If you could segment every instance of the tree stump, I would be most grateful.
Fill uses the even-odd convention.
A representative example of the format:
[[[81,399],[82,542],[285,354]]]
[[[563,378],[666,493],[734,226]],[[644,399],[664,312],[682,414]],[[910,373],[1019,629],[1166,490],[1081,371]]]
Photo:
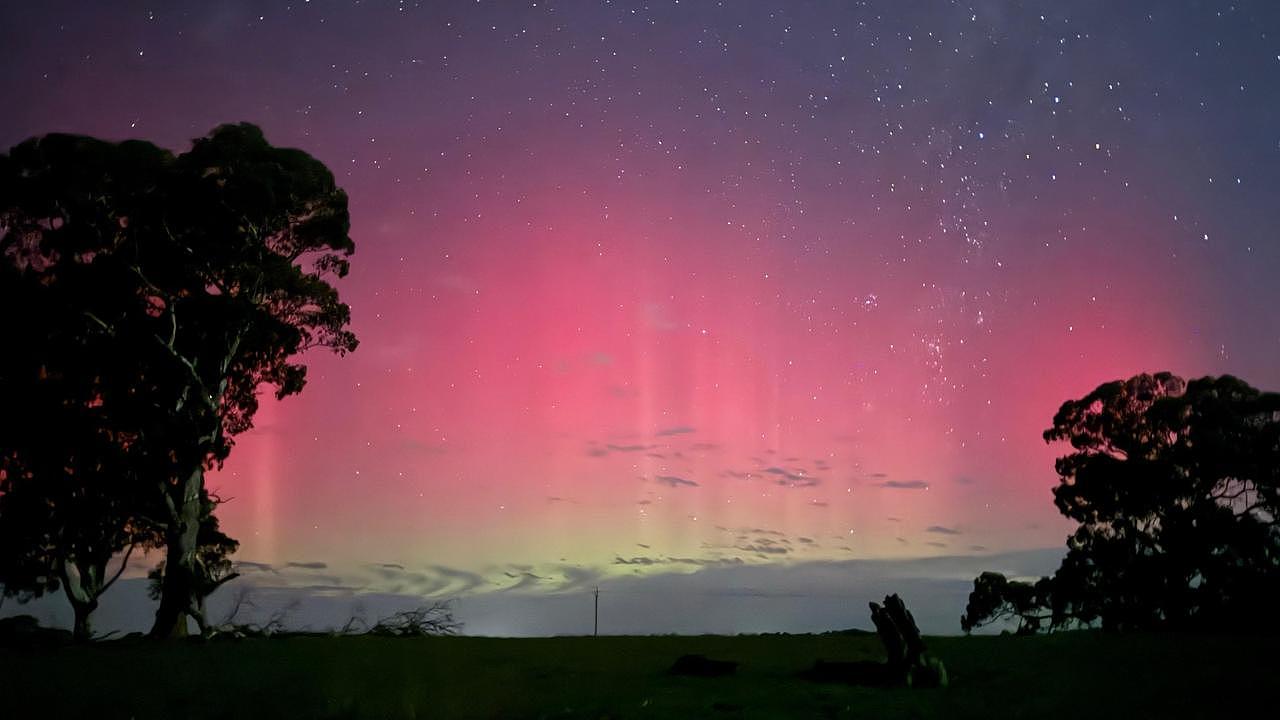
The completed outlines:
[[[872,618],[891,666],[905,671],[910,668],[922,666],[926,648],[913,617],[899,596],[895,594],[885,597],[883,606],[874,602],[870,603]]]
[[[926,647],[914,618],[898,595],[894,594],[885,597],[882,605],[872,602],[870,606],[873,621],[885,649],[891,674],[899,679],[902,684],[921,687],[938,687],[947,685],[946,671],[941,661],[926,654]]]
[[[807,674],[811,679],[827,681],[841,681],[855,685],[883,686],[944,687],[948,682],[945,666],[940,661],[927,655],[925,644],[912,615],[898,595],[894,594],[884,598],[883,604],[873,602],[869,603],[872,618],[887,658],[887,663],[853,662],[827,662],[819,660]]]

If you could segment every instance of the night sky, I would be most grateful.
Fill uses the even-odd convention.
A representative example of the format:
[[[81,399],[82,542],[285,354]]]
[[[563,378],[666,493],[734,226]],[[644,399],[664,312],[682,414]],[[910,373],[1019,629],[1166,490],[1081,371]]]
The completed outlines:
[[[355,604],[415,596],[456,597],[474,632],[581,632],[571,609],[598,583],[632,608],[627,631],[784,630],[867,624],[860,597],[889,588],[915,588],[926,630],[954,632],[972,576],[980,569],[1050,572],[1070,526],[1052,506],[1054,448],[1040,439],[1059,404],[1109,380],[1166,368],[1186,377],[1230,372],[1263,389],[1280,389],[1280,242],[1280,5],[1273,2],[691,2],[314,2],[6,3],[0,7],[0,148],[52,131],[149,140],[178,151],[221,122],[253,121],[273,144],[303,148],[327,164],[351,197],[353,270],[340,286],[362,346],[345,359],[315,353],[304,393],[264,407],[210,486],[230,500],[218,513],[241,543],[243,582],[309,600],[316,623]],[[643,599],[680,596],[678,612]]]

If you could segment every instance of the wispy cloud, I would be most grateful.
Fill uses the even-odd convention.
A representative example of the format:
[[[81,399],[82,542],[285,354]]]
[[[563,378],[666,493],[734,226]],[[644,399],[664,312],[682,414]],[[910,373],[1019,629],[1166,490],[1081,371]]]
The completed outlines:
[[[583,588],[599,582],[602,576],[601,571],[595,568],[570,565],[561,565],[559,569],[563,578],[563,580],[556,590],[564,591]]]
[[[656,437],[663,437],[694,433],[696,428],[682,425],[660,429],[655,434]]]
[[[806,632],[850,625],[849,610],[893,592],[902,593],[924,633],[959,633],[957,620],[972,589],[973,577],[988,569],[1013,577],[1037,577],[1054,572],[1064,551],[1057,547],[1025,552],[989,554],[966,544],[959,555],[928,545],[931,556],[905,560],[798,560],[784,553],[705,555],[679,557],[645,554],[657,562],[648,566],[606,565],[602,568],[563,566],[532,568],[511,563],[485,571],[494,581],[465,594],[453,583],[423,594],[430,585],[415,579],[367,584],[375,567],[410,578],[424,577],[443,582],[434,572],[399,571],[398,563],[370,563],[357,566],[363,574],[333,582],[298,573],[306,582],[279,585],[279,576],[255,571],[210,598],[210,614],[221,618],[241,585],[252,586],[257,607],[244,610],[246,619],[262,622],[278,609],[298,605],[290,616],[291,627],[338,628],[353,614],[376,618],[420,605],[424,597],[467,597],[457,608],[471,635],[545,635],[579,633],[590,625],[590,589],[598,584],[602,592],[601,630],[627,634],[671,633]],[[116,600],[100,609],[100,628],[143,631],[154,618],[154,603],[147,596],[147,579],[124,578],[112,590]],[[69,607],[59,595],[34,600],[28,611],[61,625],[71,624]],[[855,554],[848,544],[830,546],[850,558]],[[605,596],[609,597],[606,627]]]
[[[523,572],[518,574],[508,573],[504,573],[506,576],[518,580],[515,583],[502,589],[502,592],[508,592],[529,589],[540,585],[550,579],[530,572]]]
[[[295,590],[320,595],[345,594],[353,594],[361,590],[362,588],[338,584],[315,584],[311,585],[297,586]]]
[[[780,477],[774,484],[787,487],[813,487],[820,483],[819,479],[807,474],[803,469],[797,469],[793,471],[783,468],[774,466],[766,468],[763,472]]]
[[[616,565],[634,565],[647,566],[660,564],[660,560],[655,558],[644,556],[637,556],[629,558],[624,558],[617,555],[612,563]]]
[[[791,549],[777,545],[748,544],[736,546],[739,551],[770,555],[780,555],[789,553]]]
[[[613,452],[640,452],[649,450],[658,446],[654,445],[644,445],[636,444],[620,445],[611,443],[604,445],[606,449]]]
[[[284,567],[297,569],[316,570],[323,570],[328,568],[328,564],[324,562],[287,562]]]
[[[715,529],[723,532],[727,532],[742,535],[765,535],[782,538],[786,537],[786,533],[777,530],[757,527],[740,527],[732,528],[716,525]]]
[[[690,480],[676,476],[666,475],[661,475],[654,478],[656,482],[673,487],[687,486],[690,487],[697,487],[700,485],[696,481]]]
[[[932,525],[927,527],[925,531],[931,533],[946,535],[958,535],[962,532],[956,529],[938,525]]]
[[[879,487],[893,489],[926,490],[930,487],[927,482],[916,480],[906,481],[892,480],[888,480],[878,484]]]
[[[624,443],[606,443],[602,444],[593,440],[589,440],[585,453],[591,457],[604,457],[612,453],[636,453],[654,451],[661,446],[654,444]]]
[[[473,572],[437,565],[428,568],[442,579],[448,581],[451,586],[450,591],[458,593],[466,593],[487,584],[486,580],[480,575]]]
[[[790,544],[788,540],[784,537],[776,540],[769,537],[756,537],[753,542],[745,543],[741,543],[735,546],[738,550],[766,555],[782,555],[791,552],[790,548],[786,546]]]
[[[707,567],[740,565],[745,563],[739,556],[725,558],[663,557],[638,556],[627,558],[616,556],[612,564],[628,566],[650,566],[683,565],[699,567]]]
[[[678,564],[700,566],[718,566],[741,565],[745,562],[738,556],[723,558],[702,558],[672,557],[666,558],[670,563]]]

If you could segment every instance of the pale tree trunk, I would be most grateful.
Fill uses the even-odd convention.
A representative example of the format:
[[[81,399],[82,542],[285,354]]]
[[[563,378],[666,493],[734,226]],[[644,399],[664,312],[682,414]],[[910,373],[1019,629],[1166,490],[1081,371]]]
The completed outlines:
[[[73,637],[76,642],[84,643],[92,640],[92,630],[90,622],[90,615],[97,609],[97,600],[92,600],[86,603],[72,601],[74,617]]]
[[[98,605],[97,599],[102,590],[102,579],[105,572],[105,562],[101,566],[91,563],[75,563],[75,575],[69,572],[68,563],[63,562],[60,572],[64,591],[73,610],[73,637],[76,642],[87,642],[92,639],[92,630],[89,618]]]
[[[204,487],[204,464],[211,450],[219,445],[223,431],[220,405],[228,385],[227,374],[241,342],[237,334],[230,342],[223,356],[215,391],[211,391],[195,365],[174,349],[177,322],[170,305],[171,335],[165,347],[189,372],[193,381],[179,400],[174,412],[181,413],[188,402],[200,402],[208,411],[212,426],[210,433],[197,439],[192,459],[193,468],[177,488],[170,488],[169,522],[165,532],[166,554],[160,602],[150,634],[154,638],[180,638],[188,635],[188,616],[196,621],[202,634],[206,631],[203,614],[202,586],[206,579],[197,564],[198,536],[202,518],[202,498]]]
[[[196,554],[201,511],[200,492],[203,486],[203,467],[201,464],[182,483],[179,496],[175,498],[173,514],[165,534],[166,557],[161,589],[161,599],[150,634],[154,638],[180,638],[188,635],[187,619],[197,592],[197,573]]]

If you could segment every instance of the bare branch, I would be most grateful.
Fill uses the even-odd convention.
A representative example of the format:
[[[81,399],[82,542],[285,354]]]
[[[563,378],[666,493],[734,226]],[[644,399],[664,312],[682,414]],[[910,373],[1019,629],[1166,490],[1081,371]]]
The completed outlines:
[[[397,613],[380,620],[368,630],[369,634],[401,637],[422,636],[455,635],[462,629],[462,623],[454,620],[450,601],[438,601],[428,605]]]
[[[112,586],[125,570],[131,555],[136,546],[136,543],[131,542],[119,567],[113,577],[102,586],[100,593],[104,593]]]

